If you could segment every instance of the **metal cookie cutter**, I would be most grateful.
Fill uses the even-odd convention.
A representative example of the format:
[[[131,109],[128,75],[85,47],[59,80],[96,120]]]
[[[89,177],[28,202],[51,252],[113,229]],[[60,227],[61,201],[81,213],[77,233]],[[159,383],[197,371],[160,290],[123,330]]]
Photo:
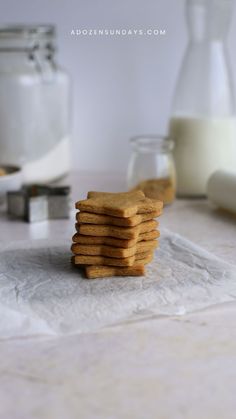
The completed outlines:
[[[70,212],[70,186],[56,186],[34,185],[24,187],[18,191],[11,191],[7,193],[8,214],[15,217],[19,217],[28,222],[34,222],[52,219],[69,218]]]

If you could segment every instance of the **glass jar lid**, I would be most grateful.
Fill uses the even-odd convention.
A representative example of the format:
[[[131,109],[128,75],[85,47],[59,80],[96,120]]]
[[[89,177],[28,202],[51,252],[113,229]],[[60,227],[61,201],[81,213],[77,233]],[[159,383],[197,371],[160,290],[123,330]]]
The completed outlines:
[[[52,25],[48,24],[48,25],[41,24],[39,25],[9,25],[0,27],[0,37],[24,37],[47,36],[51,36],[55,34],[55,29],[54,25]]]
[[[136,136],[131,138],[130,140],[131,146],[132,146],[134,150],[142,152],[151,152],[166,153],[171,151],[174,147],[174,142],[170,138],[166,136],[156,135],[139,135],[141,136]]]
[[[50,24],[40,24],[38,25],[9,25],[0,27],[0,52],[20,51],[29,48],[44,48],[52,45],[55,37],[55,26]]]

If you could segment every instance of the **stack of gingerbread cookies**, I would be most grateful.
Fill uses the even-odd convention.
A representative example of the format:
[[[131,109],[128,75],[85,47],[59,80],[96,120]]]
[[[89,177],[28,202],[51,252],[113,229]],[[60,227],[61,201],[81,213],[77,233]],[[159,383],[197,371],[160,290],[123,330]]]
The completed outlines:
[[[154,219],[162,214],[163,202],[146,198],[142,191],[134,191],[136,192],[117,193],[89,192],[86,200],[78,201],[75,206],[79,211],[76,215],[76,232],[72,238],[73,242],[71,249],[74,255],[72,261],[76,265],[85,267],[86,277],[90,279],[117,276],[140,276],[145,274],[145,265],[153,259],[154,250],[158,245],[158,238],[160,234],[157,228],[159,223]]]

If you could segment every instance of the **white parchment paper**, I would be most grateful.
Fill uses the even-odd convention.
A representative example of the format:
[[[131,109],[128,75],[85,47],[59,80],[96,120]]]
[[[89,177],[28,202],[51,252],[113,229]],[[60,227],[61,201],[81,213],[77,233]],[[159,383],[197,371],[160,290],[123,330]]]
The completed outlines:
[[[236,300],[236,266],[228,264],[182,237],[176,234],[166,231],[162,231],[160,249],[156,251],[155,260],[148,266],[146,277],[133,278],[129,277],[123,278],[118,277],[99,280],[84,280],[82,272],[70,265],[70,241],[61,243],[42,240],[29,242],[23,241],[9,244],[0,248],[0,338],[40,334],[53,335],[59,335],[92,331],[105,326],[155,315],[179,315],[216,304]]]

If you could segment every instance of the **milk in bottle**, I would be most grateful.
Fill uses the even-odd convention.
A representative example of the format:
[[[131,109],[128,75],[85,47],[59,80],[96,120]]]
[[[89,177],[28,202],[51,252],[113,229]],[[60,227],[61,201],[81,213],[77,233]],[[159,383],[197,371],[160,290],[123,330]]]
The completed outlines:
[[[228,31],[229,21],[232,14],[233,0],[186,0],[187,21],[190,37],[177,83],[173,104],[172,113],[169,124],[169,135],[175,142],[174,154],[177,176],[177,193],[181,196],[206,196],[206,187],[208,179],[214,171],[219,169],[236,170],[236,122],[233,92],[233,83],[231,78],[226,47],[224,42]]]

